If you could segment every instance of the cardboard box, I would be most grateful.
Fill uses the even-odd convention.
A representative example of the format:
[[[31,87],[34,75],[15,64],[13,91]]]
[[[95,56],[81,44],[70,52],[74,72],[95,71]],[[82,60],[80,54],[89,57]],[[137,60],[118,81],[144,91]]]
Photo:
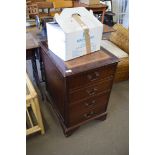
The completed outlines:
[[[100,4],[100,0],[80,0],[80,2],[85,4],[90,5]]]
[[[76,8],[67,8],[62,11],[60,15],[58,14],[55,15],[55,19],[57,22],[57,24],[51,23],[53,22],[47,23],[47,28],[48,46],[50,50],[58,56],[65,61],[81,56],[87,54],[86,43],[84,31],[82,27],[79,24],[73,17],[72,15],[76,14],[80,15],[80,18],[85,25],[89,28],[90,44],[91,48],[90,52],[94,52],[95,51],[100,50],[100,46],[102,35],[103,29],[103,25],[100,21],[96,19],[92,12],[91,10],[91,12],[87,10],[83,7],[78,7]]]

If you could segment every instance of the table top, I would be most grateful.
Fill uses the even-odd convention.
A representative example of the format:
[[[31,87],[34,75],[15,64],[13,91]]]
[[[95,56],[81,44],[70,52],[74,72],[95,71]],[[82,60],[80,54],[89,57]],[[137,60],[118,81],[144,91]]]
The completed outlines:
[[[109,7],[106,5],[101,3],[99,4],[93,5],[89,5],[82,3],[78,2],[80,1],[75,1],[74,3],[74,7],[84,7],[88,9],[97,9],[101,8],[101,9]]]
[[[26,35],[26,50],[28,50],[33,49],[39,47],[38,42],[33,36],[33,35],[31,32],[27,32]]]
[[[35,27],[28,27],[30,28],[26,28],[26,50],[29,50],[40,47],[39,43],[42,41],[44,41],[48,39],[42,35],[41,36],[41,32]]]
[[[84,55],[77,58],[71,59],[73,60],[64,61],[56,55],[51,51],[48,48],[47,42],[41,42],[40,45],[43,50],[50,58],[57,67],[64,77],[79,73],[79,72],[88,70],[96,68],[96,66],[100,67],[102,66],[106,66],[106,65],[118,62],[118,58],[114,56],[114,55],[110,53],[106,50],[102,48],[101,49],[101,50]]]

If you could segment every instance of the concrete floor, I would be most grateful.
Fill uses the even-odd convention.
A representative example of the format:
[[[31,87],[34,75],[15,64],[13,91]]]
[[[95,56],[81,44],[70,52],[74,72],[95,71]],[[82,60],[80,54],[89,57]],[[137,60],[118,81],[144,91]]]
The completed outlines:
[[[129,85],[128,81],[127,81],[116,84],[114,84],[110,98],[108,109],[108,115],[106,121],[93,121],[86,124],[82,126],[69,137],[67,139],[63,134],[62,129],[51,107],[48,102],[41,102],[41,108],[46,132],[45,135],[37,134],[27,137],[27,145],[26,147],[27,151],[27,155],[128,155],[129,153],[129,89],[128,91]]]

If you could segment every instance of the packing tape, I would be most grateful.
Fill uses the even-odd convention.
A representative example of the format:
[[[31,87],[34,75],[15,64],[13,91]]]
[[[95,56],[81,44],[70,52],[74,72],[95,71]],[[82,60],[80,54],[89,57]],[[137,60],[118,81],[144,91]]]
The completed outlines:
[[[72,16],[75,20],[82,28],[84,32],[85,41],[86,45],[86,52],[87,54],[91,53],[91,47],[90,40],[89,29],[85,23],[81,20],[80,15],[76,14],[73,14]]]

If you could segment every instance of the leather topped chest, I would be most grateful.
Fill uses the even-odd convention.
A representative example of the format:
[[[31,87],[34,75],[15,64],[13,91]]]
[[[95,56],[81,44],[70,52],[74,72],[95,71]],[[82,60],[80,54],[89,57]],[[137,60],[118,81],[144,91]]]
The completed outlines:
[[[49,50],[46,42],[40,42],[41,50],[41,56],[43,61],[45,74],[46,87],[52,99],[52,105],[60,122],[63,129],[65,135],[68,136],[76,129],[83,124],[89,121],[96,119],[105,120],[106,118],[107,112],[106,112],[110,95],[111,89],[112,87],[118,60],[115,56],[106,51],[101,49],[100,51],[94,52],[75,59],[70,60],[65,62],[62,60]]]

